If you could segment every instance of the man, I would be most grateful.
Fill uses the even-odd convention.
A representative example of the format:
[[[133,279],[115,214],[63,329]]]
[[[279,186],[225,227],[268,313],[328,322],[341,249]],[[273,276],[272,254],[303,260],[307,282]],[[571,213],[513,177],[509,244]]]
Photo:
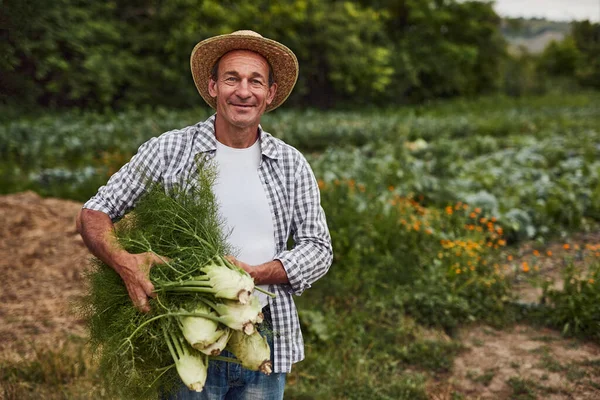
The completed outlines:
[[[223,216],[231,232],[230,241],[241,252],[232,261],[250,273],[256,282],[277,295],[275,299],[261,298],[264,313],[271,318],[273,334],[271,344],[274,372],[270,375],[244,370],[235,364],[211,363],[204,391],[198,394],[182,389],[176,398],[221,399],[282,399],[286,373],[291,370],[292,364],[304,358],[303,343],[297,314],[292,295],[299,295],[328,271],[332,258],[332,247],[316,180],[306,160],[297,150],[268,134],[259,125],[261,115],[281,105],[290,94],[298,75],[298,62],[292,51],[283,45],[251,31],[238,31],[231,34],[209,38],[197,44],[191,55],[191,68],[195,84],[204,100],[217,111],[208,120],[186,128],[168,132],[143,144],[136,155],[124,166],[86,203],[77,220],[78,229],[91,252],[116,270],[123,279],[133,303],[142,311],[149,311],[148,297],[153,297],[153,285],[148,279],[149,268],[161,261],[151,253],[131,254],[119,247],[112,238],[113,222],[135,206],[135,202],[145,191],[147,178],[161,182],[167,187],[184,182],[194,175],[196,156],[207,155],[218,164],[219,174],[214,190]],[[293,250],[286,249],[290,233],[294,240]]]

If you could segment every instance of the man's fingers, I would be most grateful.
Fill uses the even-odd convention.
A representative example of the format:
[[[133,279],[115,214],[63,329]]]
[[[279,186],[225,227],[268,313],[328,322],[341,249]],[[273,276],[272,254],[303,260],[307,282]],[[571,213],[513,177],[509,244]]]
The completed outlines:
[[[234,256],[230,255],[226,255],[228,256],[224,256],[225,259],[234,265],[238,267],[241,267],[239,260],[237,260]]]
[[[143,282],[143,288],[145,292],[146,296],[154,298],[155,296],[156,298],[156,294],[154,291],[154,287],[152,283],[148,280]]]
[[[128,291],[131,299],[135,307],[140,311],[145,313],[150,311],[150,307],[148,303],[148,297],[145,292],[144,288],[138,286],[136,287],[128,287]]]
[[[159,264],[163,264],[169,262],[170,262],[170,259],[169,258],[164,256],[160,256],[154,253],[152,253],[151,262],[154,265]]]

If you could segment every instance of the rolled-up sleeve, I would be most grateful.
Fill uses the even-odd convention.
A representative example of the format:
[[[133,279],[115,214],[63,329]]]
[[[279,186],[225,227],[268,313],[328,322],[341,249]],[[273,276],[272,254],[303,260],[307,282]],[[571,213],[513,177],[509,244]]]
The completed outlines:
[[[102,186],[94,196],[84,204],[83,208],[104,212],[114,221],[120,218],[131,209],[133,208],[137,200],[145,193],[147,185],[149,181],[158,181],[161,176],[161,161],[159,148],[159,142],[157,138],[153,138],[141,145],[136,155],[118,171],[110,177],[106,185]]]
[[[295,188],[291,227],[294,241],[293,249],[280,252],[275,258],[281,261],[288,277],[292,293],[296,295],[300,295],[327,272],[332,262],[333,254],[330,235],[327,225],[324,211],[320,203],[320,194],[317,182],[311,169],[304,159],[296,174],[295,181]]]

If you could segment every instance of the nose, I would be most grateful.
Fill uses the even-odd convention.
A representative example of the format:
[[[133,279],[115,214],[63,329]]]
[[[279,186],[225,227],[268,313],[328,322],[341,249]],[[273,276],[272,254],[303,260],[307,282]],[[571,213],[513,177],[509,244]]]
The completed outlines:
[[[244,79],[242,79],[236,89],[236,94],[239,98],[244,99],[251,97],[251,94],[248,80]]]

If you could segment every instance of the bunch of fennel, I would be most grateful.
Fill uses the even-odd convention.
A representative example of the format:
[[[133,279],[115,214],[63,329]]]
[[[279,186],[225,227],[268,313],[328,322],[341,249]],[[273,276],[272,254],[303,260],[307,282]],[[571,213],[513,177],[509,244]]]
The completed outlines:
[[[115,235],[121,246],[131,253],[152,252],[163,258],[166,263],[152,267],[149,278],[154,285],[156,297],[150,300],[151,312],[142,314],[133,306],[122,280],[114,270],[97,259],[87,274],[89,286],[88,294],[80,302],[80,309],[89,329],[91,343],[99,362],[99,369],[108,391],[126,398],[137,399],[153,398],[177,390],[182,382],[192,390],[201,391],[204,385],[209,358],[225,359],[219,354],[227,345],[237,357],[224,360],[240,363],[247,368],[271,373],[269,345],[258,345],[255,325],[261,323],[263,319],[259,302],[252,293],[255,289],[252,278],[243,270],[229,262],[225,256],[233,253],[227,244],[212,188],[216,171],[206,162],[200,161],[196,178],[181,185],[167,188],[157,183],[149,184],[148,191],[138,202],[134,211],[116,225]],[[250,350],[242,350],[246,341]],[[247,335],[250,340],[239,339]]]

